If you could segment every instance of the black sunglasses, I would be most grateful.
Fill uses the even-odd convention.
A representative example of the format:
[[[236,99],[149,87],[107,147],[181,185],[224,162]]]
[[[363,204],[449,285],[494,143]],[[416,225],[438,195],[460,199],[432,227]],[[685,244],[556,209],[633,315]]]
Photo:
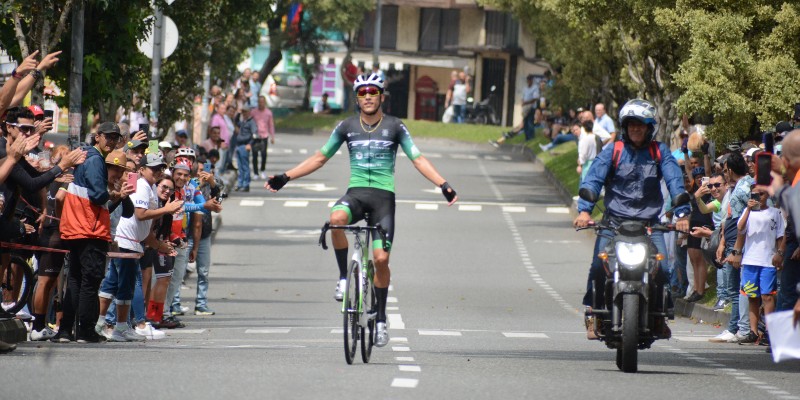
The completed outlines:
[[[707,186],[709,189],[714,188],[718,188],[722,186],[722,183],[718,183],[714,184],[707,184]]]

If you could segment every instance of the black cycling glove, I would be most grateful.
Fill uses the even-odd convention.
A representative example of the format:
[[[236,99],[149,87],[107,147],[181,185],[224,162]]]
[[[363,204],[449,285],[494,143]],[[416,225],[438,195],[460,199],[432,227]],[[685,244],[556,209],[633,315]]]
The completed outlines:
[[[456,196],[457,195],[455,190],[446,182],[444,182],[441,186],[442,192],[448,203],[452,202],[453,200]]]
[[[289,176],[284,173],[279,175],[274,176],[268,180],[268,183],[271,188],[277,191],[286,185],[290,180]]]

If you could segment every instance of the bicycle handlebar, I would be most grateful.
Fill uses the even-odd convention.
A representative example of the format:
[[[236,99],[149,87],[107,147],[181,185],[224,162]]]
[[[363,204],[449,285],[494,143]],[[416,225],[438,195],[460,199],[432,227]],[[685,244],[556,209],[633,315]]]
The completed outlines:
[[[648,226],[650,230],[665,232],[669,232],[672,231],[684,234],[690,234],[689,232],[678,230],[675,225],[671,224],[666,225],[658,224]],[[593,229],[597,231],[602,230],[609,230],[616,231],[616,228],[608,225],[602,224],[591,224],[582,228],[576,228],[576,231],[580,231],[588,229]]]
[[[378,234],[382,243],[382,248],[387,251],[389,250],[387,232],[382,228],[380,224],[373,226],[345,225],[331,225],[330,222],[326,222],[321,229],[321,234],[319,240],[319,244],[324,250],[328,249],[326,238],[326,231],[333,229],[346,230],[356,234],[365,231],[376,231]]]

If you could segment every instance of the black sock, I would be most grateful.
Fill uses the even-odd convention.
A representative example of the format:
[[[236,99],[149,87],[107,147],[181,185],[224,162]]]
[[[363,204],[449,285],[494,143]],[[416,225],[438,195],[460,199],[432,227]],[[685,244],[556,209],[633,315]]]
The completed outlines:
[[[43,314],[35,314],[35,313],[31,315],[34,317],[33,325],[32,329],[37,331],[41,331],[45,327],[46,321],[46,316]]]
[[[340,279],[346,279],[347,273],[348,249],[347,247],[342,249],[334,249],[337,262],[339,269],[340,275]]]
[[[388,294],[388,288],[381,288],[375,287],[375,292],[377,303],[378,310],[377,311],[376,322],[386,322],[386,306]]]

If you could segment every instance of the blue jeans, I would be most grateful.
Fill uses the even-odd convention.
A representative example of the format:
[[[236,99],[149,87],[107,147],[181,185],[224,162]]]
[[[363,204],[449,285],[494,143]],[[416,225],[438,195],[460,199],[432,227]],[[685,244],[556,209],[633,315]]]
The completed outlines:
[[[532,108],[526,116],[524,116],[523,123],[523,130],[525,134],[526,141],[533,139],[535,132],[535,122],[534,124],[535,109]]]
[[[245,188],[249,187],[251,178],[250,173],[250,158],[249,151],[247,150],[245,145],[238,145],[235,150],[237,162],[238,170],[237,186],[240,188]]]
[[[197,286],[195,308],[207,307],[208,278],[211,261],[211,238],[209,237],[200,240],[196,260]],[[194,241],[190,240],[189,248],[191,248]]]
[[[167,291],[167,295],[164,309],[164,313],[168,315],[170,311],[180,312],[180,289],[185,275],[188,262],[188,248],[176,248],[177,254],[175,258],[172,276]]]
[[[783,269],[780,273],[780,280],[778,296],[776,307],[777,311],[791,310],[797,301],[798,295],[795,288],[800,281],[800,261],[790,259],[792,255],[798,247],[798,243],[787,243],[784,258]]]
[[[687,265],[688,248],[679,246],[676,235],[675,245],[675,260],[670,278],[670,283],[673,288],[677,288],[677,292],[683,296],[688,288]]]
[[[132,321],[131,326],[134,326],[146,320],[141,269],[137,269],[136,275],[136,279],[132,302],[128,321]],[[111,325],[115,324],[117,320],[116,307],[116,303],[112,303],[109,307],[105,317],[107,323]]]
[[[464,105],[457,105],[453,104],[454,122],[457,123],[463,123],[465,119],[466,110],[466,106]]]
[[[605,283],[606,277],[602,262],[597,256],[598,253],[604,250],[611,240],[609,237],[614,235],[611,230],[603,230],[598,233],[594,249],[592,262],[587,283],[587,292],[584,297],[583,304],[587,306],[592,306],[592,285],[594,282],[595,290],[595,304],[597,309],[605,309]],[[667,254],[663,233],[659,231],[653,231],[650,237],[653,243],[661,254]],[[663,285],[668,283],[668,277],[665,271],[665,265],[661,262],[655,281],[657,290],[661,289]],[[671,297],[668,294],[667,301],[667,308],[673,308]],[[656,296],[656,303],[660,300],[662,296]],[[656,304],[659,309],[661,305]]]
[[[576,143],[578,139],[571,133],[568,133],[564,134],[560,134],[556,135],[554,139],[552,140],[551,145],[554,147],[560,144],[565,143],[572,141],[576,141]]]
[[[105,277],[100,287],[99,296],[108,299],[115,299],[116,304],[126,305],[130,305],[132,301],[135,286],[136,274],[139,269],[137,259],[115,259],[111,260],[110,264]],[[123,249],[120,251],[134,253]]]

